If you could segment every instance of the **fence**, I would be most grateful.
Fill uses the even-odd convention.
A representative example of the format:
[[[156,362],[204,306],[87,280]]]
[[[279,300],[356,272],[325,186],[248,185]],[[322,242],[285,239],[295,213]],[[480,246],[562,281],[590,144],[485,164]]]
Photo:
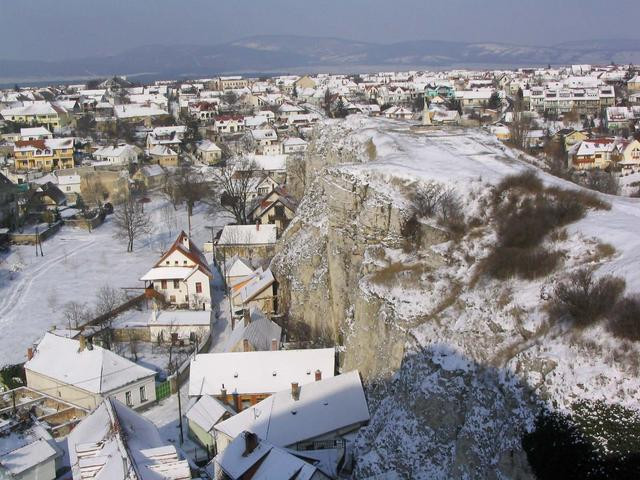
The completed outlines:
[[[156,400],[158,401],[170,396],[171,394],[171,385],[170,381],[166,381],[161,383],[157,383],[155,388],[156,390]]]

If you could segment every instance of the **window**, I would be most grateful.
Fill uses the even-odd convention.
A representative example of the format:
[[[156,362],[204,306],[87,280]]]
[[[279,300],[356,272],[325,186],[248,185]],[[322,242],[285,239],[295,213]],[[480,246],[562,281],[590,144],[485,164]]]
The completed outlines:
[[[131,392],[129,391],[128,390],[125,394],[126,405],[128,406],[132,406],[133,405],[132,401]]]
[[[187,260],[184,260],[183,263],[185,265],[187,265]]]
[[[140,401],[143,402],[147,401],[146,390],[146,386],[141,386],[139,389],[140,397]]]
[[[196,293],[200,294],[201,292],[202,294],[202,283],[200,282],[196,282],[195,286],[196,290]]]
[[[173,285],[174,289],[179,289],[179,280],[173,280]]]
[[[178,265],[179,262],[177,260],[173,262],[175,263],[173,264]]]
[[[165,280],[161,280],[161,288],[163,289],[167,289],[167,281]]]
[[[171,295],[169,298],[169,300],[171,303],[175,303],[176,301],[176,299],[175,295]]]
[[[640,149],[637,148],[632,151],[632,155],[631,155],[633,159],[640,159]]]

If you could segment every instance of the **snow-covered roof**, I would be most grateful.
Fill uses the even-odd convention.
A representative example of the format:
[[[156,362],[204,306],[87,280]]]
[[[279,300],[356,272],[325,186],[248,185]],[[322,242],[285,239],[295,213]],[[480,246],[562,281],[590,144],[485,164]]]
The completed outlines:
[[[171,280],[185,280],[199,269],[197,266],[190,267],[170,266],[153,267],[143,276],[139,279],[142,281]]]
[[[154,145],[149,151],[149,155],[154,156],[174,156],[178,154],[170,148],[164,145]]]
[[[135,153],[135,149],[131,145],[125,144],[120,144],[116,146],[112,145],[100,148],[93,153],[95,157],[118,157],[130,153],[133,149],[133,153]]]
[[[344,374],[299,386],[299,394],[297,400],[293,396],[290,386],[215,426],[216,430],[234,438],[244,431],[250,431],[276,446],[285,447],[335,431],[367,422],[370,417],[366,399],[358,371],[352,371]]]
[[[44,127],[30,127],[26,128],[20,128],[20,137],[43,137],[52,136],[52,134],[49,130]]]
[[[286,146],[297,146],[306,145],[309,143],[304,140],[298,137],[288,137],[283,141],[283,145]]]
[[[277,154],[275,155],[249,155],[248,158],[251,162],[255,162],[257,169],[267,171],[286,171],[286,165],[287,155]]]
[[[265,316],[263,312],[257,308],[252,308],[250,312],[250,321],[248,322],[243,318],[236,322],[235,328],[234,328],[225,342],[222,350],[229,352],[244,340],[248,340],[253,349],[259,351],[266,351],[271,349],[271,344],[272,340],[276,340],[279,346],[282,333],[282,328],[277,324]]]
[[[223,228],[220,238],[218,240],[218,245],[268,245],[276,243],[277,235],[277,229],[275,225],[245,225],[228,225]]]
[[[50,434],[40,423],[36,422],[26,426],[10,419],[2,422],[0,429],[0,465],[17,477],[22,473],[62,454],[55,446],[55,442]]]
[[[113,107],[115,116],[122,119],[127,118],[146,117],[168,115],[168,112],[155,106],[146,106],[135,104],[128,104],[124,105],[116,105]]]
[[[245,285],[236,292],[233,296],[239,296],[242,302],[245,303],[252,300],[261,292],[273,284],[275,280],[269,267],[265,272],[260,272],[255,276]]]
[[[265,351],[198,354],[191,362],[189,386],[189,395],[196,396],[205,394],[218,395],[223,387],[229,393],[273,393],[290,387],[292,381],[302,385],[315,381],[315,372],[319,370],[323,378],[333,377],[335,366],[335,352],[333,348],[318,349]]]
[[[199,310],[166,310],[160,311],[155,315],[155,318],[152,316],[148,323],[149,326],[163,326],[167,325],[186,326],[209,326],[211,323],[211,311]]]
[[[70,433],[67,440],[72,473],[75,480],[90,478],[97,480],[123,480],[131,478],[142,480],[157,480],[162,479],[183,480],[192,479],[188,462],[180,459],[175,447],[164,442],[154,424],[116,400],[109,397],[88,416],[81,421]],[[132,477],[132,471],[137,473]]]
[[[221,152],[221,149],[213,142],[209,140],[204,140],[197,146],[198,150],[208,152]]]
[[[256,480],[270,480],[277,479],[306,480],[312,478],[317,472],[317,468],[285,450],[277,447],[261,439],[255,437],[255,445],[251,451],[247,451],[246,446],[248,441],[245,437],[250,432],[242,432],[215,458],[215,462],[228,478],[235,479],[240,479],[251,470],[251,479]],[[323,476],[319,478],[327,478]]]
[[[217,423],[222,419],[225,414],[235,415],[235,411],[231,407],[208,395],[203,395],[187,412],[185,416],[191,421],[194,422],[206,432],[210,432]]]
[[[231,277],[246,277],[251,276],[254,272],[252,268],[248,264],[248,263],[236,255],[226,262],[225,267],[225,274],[228,280],[227,281],[229,284]]]
[[[25,369],[41,374],[64,384],[68,384],[93,393],[105,394],[130,383],[141,379],[155,376],[155,371],[138,365],[108,350],[98,346],[81,350],[79,341],[58,336],[51,333],[46,333],[38,345],[33,358],[25,364]]]

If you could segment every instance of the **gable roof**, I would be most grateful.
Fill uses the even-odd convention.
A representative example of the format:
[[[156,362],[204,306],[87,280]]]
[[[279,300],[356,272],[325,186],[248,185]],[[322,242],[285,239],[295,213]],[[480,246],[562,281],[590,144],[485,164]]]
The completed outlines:
[[[196,246],[184,231],[181,231],[172,245],[154,266],[157,267],[163,267],[162,262],[175,251],[178,251],[197,265],[209,276],[211,277],[212,275],[205,256]]]
[[[369,411],[358,371],[352,371],[344,374],[299,386],[299,395],[297,400],[293,398],[290,388],[278,392],[221,423],[217,424],[214,428],[232,438],[236,437],[244,431],[250,431],[276,446],[285,447],[341,429],[369,421]]]
[[[225,414],[234,415],[236,412],[228,405],[208,395],[203,395],[187,412],[185,416],[191,421],[195,423],[207,433],[213,430],[214,425],[218,423],[222,419]]]
[[[97,346],[80,351],[80,341],[66,338],[50,333],[46,333],[38,345],[33,358],[25,363],[25,369],[30,370],[58,381],[97,394],[106,394],[130,383],[141,379],[155,376],[155,371],[138,365],[110,351]]]
[[[71,432],[68,437],[69,456],[74,479],[92,478],[96,480],[123,480],[131,478],[142,480],[157,480],[161,479],[184,480],[191,478],[188,462],[179,458],[176,448],[164,442],[154,424],[113,398],[108,398],[103,401],[92,413],[81,421]]]
[[[259,438],[255,438],[256,446],[249,452],[246,447],[250,432],[242,432],[214,459],[215,463],[232,480],[244,478],[245,474],[253,480],[267,480],[280,479],[299,480],[327,478],[314,466],[285,450],[277,447]]]
[[[230,352],[236,346],[242,343],[244,339],[247,339],[252,347],[257,351],[266,351],[271,349],[271,341],[276,339],[279,346],[282,333],[282,328],[277,324],[265,316],[263,312],[257,308],[252,308],[250,312],[250,321],[248,322],[243,318],[239,320],[227,339],[224,344],[223,351]]]
[[[205,394],[219,395],[222,387],[230,393],[271,393],[288,388],[293,381],[301,385],[315,381],[315,370],[320,370],[322,377],[333,377],[335,368],[335,352],[333,348],[318,349],[265,351],[197,354],[191,361],[189,385],[189,396],[196,396]]]
[[[260,225],[259,227],[255,225],[226,225],[223,229],[218,241],[218,245],[268,245],[276,243],[277,235],[277,230],[275,225]]]

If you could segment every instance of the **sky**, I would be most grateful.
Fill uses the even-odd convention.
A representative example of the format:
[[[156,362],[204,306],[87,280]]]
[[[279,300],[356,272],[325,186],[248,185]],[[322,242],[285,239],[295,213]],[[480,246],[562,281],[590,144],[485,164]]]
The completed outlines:
[[[384,43],[412,40],[487,41],[529,45],[551,45],[572,40],[640,38],[636,22],[640,16],[640,0],[304,0],[0,0],[0,59],[47,60],[116,54],[131,48],[147,45],[185,44],[208,45],[223,43],[254,35],[277,34],[339,37],[353,40]]]

